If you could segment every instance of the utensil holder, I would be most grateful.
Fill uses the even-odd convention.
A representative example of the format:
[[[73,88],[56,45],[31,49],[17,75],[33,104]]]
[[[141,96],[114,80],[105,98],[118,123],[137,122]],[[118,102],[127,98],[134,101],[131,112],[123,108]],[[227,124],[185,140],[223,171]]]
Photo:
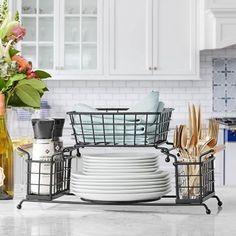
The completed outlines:
[[[201,203],[213,196],[215,192],[214,169],[214,162],[215,158],[212,154],[209,158],[205,158],[206,155],[201,157],[199,161],[194,160],[192,159],[173,162],[176,167],[176,190],[177,194],[176,203]]]

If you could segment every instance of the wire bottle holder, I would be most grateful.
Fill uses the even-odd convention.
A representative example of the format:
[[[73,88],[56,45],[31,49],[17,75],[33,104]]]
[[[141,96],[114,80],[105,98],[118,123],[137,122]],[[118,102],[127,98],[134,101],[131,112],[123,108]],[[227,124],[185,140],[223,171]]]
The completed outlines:
[[[150,206],[204,206],[208,215],[212,212],[204,202],[210,198],[217,198],[219,208],[223,204],[215,194],[214,169],[214,157],[210,151],[200,156],[199,162],[180,161],[176,155],[171,152],[175,150],[172,143],[167,143],[167,138],[171,116],[173,109],[166,109],[161,113],[129,113],[124,109],[101,108],[98,112],[69,112],[74,137],[76,143],[74,147],[65,148],[63,152],[55,154],[49,161],[34,161],[27,152],[21,149],[28,157],[27,162],[27,192],[26,199],[24,199],[16,206],[20,210],[24,201],[37,202],[45,202],[75,204],[85,204],[95,205],[104,203],[94,201],[90,202],[61,201],[55,199],[70,192],[70,183],[72,154],[73,150],[77,150],[77,156],[80,157],[80,148],[89,147],[153,147],[158,150],[166,156],[166,162],[169,162],[171,156],[173,159],[173,164],[175,168],[175,174],[176,194],[163,196],[162,198],[172,198],[176,201],[172,203],[162,203],[156,202],[150,203],[134,202],[114,202],[106,203],[112,205],[123,204]],[[46,164],[50,165],[47,172],[41,172],[41,166]],[[159,145],[166,144],[172,146],[169,148]],[[47,180],[45,185],[44,177]]]
[[[61,152],[56,153],[48,160],[33,160],[28,152],[20,148],[17,148],[22,152],[27,155],[27,194],[26,196],[27,200],[45,200],[50,201],[59,197],[65,194],[65,193],[69,193],[70,188],[71,166],[71,162],[73,157],[71,152],[75,149],[70,148],[66,148]]]

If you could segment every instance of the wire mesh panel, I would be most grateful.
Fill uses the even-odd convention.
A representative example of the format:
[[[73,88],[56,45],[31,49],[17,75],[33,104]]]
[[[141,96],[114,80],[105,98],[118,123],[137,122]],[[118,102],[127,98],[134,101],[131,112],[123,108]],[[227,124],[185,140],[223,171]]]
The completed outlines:
[[[27,161],[28,163],[27,178],[27,199],[38,199],[51,200],[60,196],[65,192],[69,191],[70,183],[71,168],[71,164],[72,156],[70,155],[66,155],[62,153],[59,153],[54,155],[47,160],[32,160],[30,157]]]
[[[173,164],[177,167],[176,174],[176,181],[177,185],[176,187],[177,193],[177,197],[176,201],[180,203],[193,203],[195,202],[200,203],[204,201],[210,197],[214,194],[214,157],[210,157],[210,158],[201,162],[191,161],[192,160],[181,162],[179,161]]]
[[[150,146],[154,146],[164,142],[167,140],[169,125],[173,109],[168,108],[161,112],[128,112],[126,108],[117,109],[115,108],[101,108],[96,112],[68,112],[73,130],[73,134],[77,145],[82,146]]]

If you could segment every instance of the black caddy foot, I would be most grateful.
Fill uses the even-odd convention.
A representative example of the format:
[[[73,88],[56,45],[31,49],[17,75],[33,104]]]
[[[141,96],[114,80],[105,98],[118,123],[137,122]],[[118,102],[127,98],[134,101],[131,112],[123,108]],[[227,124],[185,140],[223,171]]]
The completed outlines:
[[[25,199],[24,199],[17,205],[17,209],[21,209],[22,207],[23,202],[27,200]]]
[[[209,209],[207,209],[206,212],[206,214],[210,215],[211,214],[211,210]]]
[[[206,214],[209,214],[207,215],[211,214],[211,211],[206,204],[203,203],[202,205],[204,206],[206,210]]]
[[[220,208],[223,204],[223,203],[219,198],[219,197],[215,195],[215,196],[212,197],[215,198],[216,198],[218,206],[220,206]]]

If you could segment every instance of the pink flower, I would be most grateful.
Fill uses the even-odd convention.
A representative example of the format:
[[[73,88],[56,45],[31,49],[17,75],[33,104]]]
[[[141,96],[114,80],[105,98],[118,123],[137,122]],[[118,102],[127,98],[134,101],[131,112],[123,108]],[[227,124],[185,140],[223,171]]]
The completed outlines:
[[[17,42],[23,39],[26,33],[26,29],[23,27],[19,25],[17,26],[11,30],[11,32],[9,38],[10,39],[17,41]]]
[[[38,79],[37,75],[36,74],[32,69],[28,69],[26,72],[27,76],[27,79]]]

